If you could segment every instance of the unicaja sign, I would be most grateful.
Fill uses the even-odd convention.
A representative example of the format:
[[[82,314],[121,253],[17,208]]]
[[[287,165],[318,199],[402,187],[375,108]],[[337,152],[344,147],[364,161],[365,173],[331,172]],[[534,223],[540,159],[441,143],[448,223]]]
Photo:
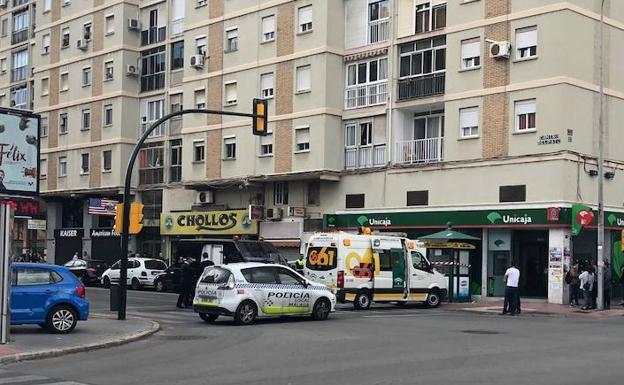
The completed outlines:
[[[520,215],[507,215],[509,214],[502,215],[497,212],[491,212],[486,218],[493,224],[529,224],[533,222],[532,217],[526,214]]]

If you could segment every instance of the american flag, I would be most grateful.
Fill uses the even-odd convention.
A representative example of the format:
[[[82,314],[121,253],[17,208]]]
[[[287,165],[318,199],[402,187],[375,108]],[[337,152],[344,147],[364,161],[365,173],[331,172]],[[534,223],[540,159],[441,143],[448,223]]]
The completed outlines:
[[[119,202],[115,200],[104,198],[89,198],[89,206],[88,213],[94,215],[100,215],[115,216],[116,206]]]

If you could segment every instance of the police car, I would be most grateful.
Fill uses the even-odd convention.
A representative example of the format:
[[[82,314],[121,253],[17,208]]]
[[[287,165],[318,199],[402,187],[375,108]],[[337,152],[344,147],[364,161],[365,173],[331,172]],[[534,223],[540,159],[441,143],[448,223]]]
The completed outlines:
[[[257,317],[293,315],[311,315],[314,320],[325,320],[335,308],[336,297],[326,286],[309,281],[288,267],[277,264],[249,263],[235,263],[221,266],[211,266],[206,268],[198,281],[193,304],[194,311],[198,313],[201,319],[207,322],[213,322],[221,315],[232,316],[238,325],[248,325],[253,323]]]

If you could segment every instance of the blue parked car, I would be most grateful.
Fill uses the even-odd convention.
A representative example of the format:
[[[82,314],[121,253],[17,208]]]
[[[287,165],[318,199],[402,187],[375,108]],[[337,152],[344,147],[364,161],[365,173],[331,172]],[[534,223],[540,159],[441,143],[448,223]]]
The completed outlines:
[[[85,298],[85,287],[66,267],[43,264],[21,263],[13,263],[12,267],[11,286],[11,325],[30,324],[36,324],[56,333],[68,333],[72,331],[79,320],[87,320],[89,313],[89,303]]]

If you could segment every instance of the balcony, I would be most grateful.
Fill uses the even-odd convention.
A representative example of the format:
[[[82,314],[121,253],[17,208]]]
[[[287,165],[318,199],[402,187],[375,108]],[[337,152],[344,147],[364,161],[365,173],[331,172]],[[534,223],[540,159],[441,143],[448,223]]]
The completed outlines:
[[[141,44],[142,46],[154,44],[162,42],[166,39],[166,27],[151,27],[141,32]]]
[[[171,183],[180,182],[182,178],[182,166],[180,165],[171,165],[170,168],[170,173],[169,178]]]
[[[27,29],[22,29],[24,30],[16,31],[12,33],[11,44],[18,44],[28,40],[29,36],[29,30]]]
[[[357,108],[371,106],[386,103],[388,94],[387,80],[384,81],[356,86],[347,87],[345,94],[345,109]]]
[[[408,78],[399,80],[399,92],[398,99],[399,101],[433,96],[436,95],[444,94],[445,90],[445,73],[437,73],[435,74],[430,74],[423,76]]]
[[[141,76],[140,84],[141,82],[140,91],[143,92],[147,92],[162,89],[165,87],[165,72],[154,74]]]
[[[27,4],[30,0],[13,0],[13,7],[18,7],[18,6]]]
[[[15,68],[11,70],[11,80],[12,82],[16,82],[25,80],[28,76],[28,66],[24,66],[22,67]]]
[[[373,44],[383,42],[388,40],[389,36],[389,19],[385,19],[379,20],[369,22],[368,32],[368,43]]]
[[[387,163],[386,158],[386,144],[381,144],[379,145],[356,148],[345,148],[345,169],[349,170],[360,169],[384,166]]]
[[[164,122],[158,126],[148,137],[149,138],[159,137],[165,135],[167,131],[167,128],[168,122]],[[141,137],[155,121],[151,121],[153,122],[147,122],[141,123],[139,131],[139,137]]]
[[[395,163],[400,164],[421,164],[442,162],[443,158],[443,137],[435,137],[433,138],[421,139],[405,141],[400,141],[396,142]]]

